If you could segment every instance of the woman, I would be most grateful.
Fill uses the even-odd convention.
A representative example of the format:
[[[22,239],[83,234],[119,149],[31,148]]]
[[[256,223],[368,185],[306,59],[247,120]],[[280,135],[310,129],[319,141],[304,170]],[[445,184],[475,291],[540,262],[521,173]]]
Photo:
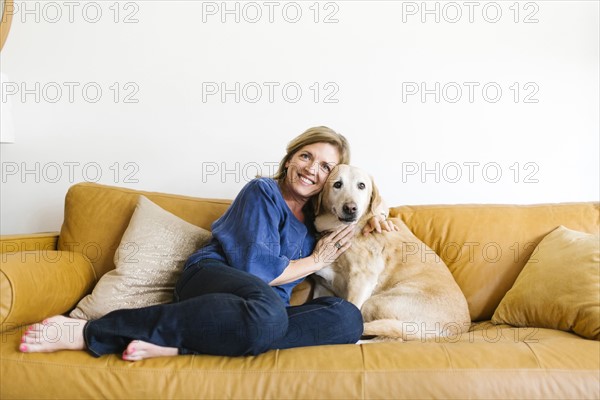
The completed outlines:
[[[246,185],[223,216],[212,224],[213,240],[189,258],[175,290],[173,303],[141,308],[114,311],[95,321],[89,321],[56,316],[30,327],[22,337],[21,352],[50,352],[65,349],[87,349],[96,356],[121,352],[124,360],[134,361],[148,358],[181,354],[208,354],[234,356],[263,353],[267,350],[325,344],[355,343],[361,336],[363,323],[360,311],[350,303],[335,297],[317,298],[301,306],[289,307],[289,300],[293,287],[308,275],[317,271],[334,260],[349,247],[356,227],[349,225],[325,236],[315,244],[311,201],[322,189],[330,172],[336,164],[349,162],[349,147],[345,138],[325,126],[308,130],[290,142],[275,178],[257,178]],[[373,217],[364,233],[383,228],[390,231],[395,227]],[[60,331],[58,339],[46,340],[43,336],[44,324],[51,324]]]

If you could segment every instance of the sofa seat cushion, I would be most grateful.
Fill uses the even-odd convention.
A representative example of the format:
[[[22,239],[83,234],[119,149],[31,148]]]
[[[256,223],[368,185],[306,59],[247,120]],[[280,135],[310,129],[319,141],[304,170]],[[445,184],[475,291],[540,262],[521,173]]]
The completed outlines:
[[[131,363],[122,360],[116,355],[95,358],[83,351],[65,351],[49,354],[19,353],[17,349],[22,330],[15,330],[5,333],[1,346],[1,398],[180,398],[287,399],[308,398],[331,399],[376,398],[387,399],[440,398],[483,398],[494,399],[517,398],[598,398],[600,394],[600,342],[584,339],[567,332],[537,328],[516,328],[487,322],[476,326],[458,338],[425,342],[396,342],[314,347],[272,351],[253,357],[179,356]]]
[[[561,225],[573,230],[589,233],[598,234],[600,219],[600,202],[530,205],[431,205],[398,207],[390,209],[390,216],[401,218],[413,233],[437,253],[445,262],[465,296],[469,305],[470,314],[473,321],[489,320],[503,297],[513,284],[537,245],[549,233]]]

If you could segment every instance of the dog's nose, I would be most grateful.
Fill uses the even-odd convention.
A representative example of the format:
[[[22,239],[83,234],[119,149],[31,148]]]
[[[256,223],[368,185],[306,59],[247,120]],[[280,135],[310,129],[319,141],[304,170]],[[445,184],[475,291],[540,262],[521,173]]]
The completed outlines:
[[[357,207],[356,203],[350,202],[352,203],[345,203],[343,206],[343,212],[347,215],[351,215],[351,216],[355,215],[357,211]]]

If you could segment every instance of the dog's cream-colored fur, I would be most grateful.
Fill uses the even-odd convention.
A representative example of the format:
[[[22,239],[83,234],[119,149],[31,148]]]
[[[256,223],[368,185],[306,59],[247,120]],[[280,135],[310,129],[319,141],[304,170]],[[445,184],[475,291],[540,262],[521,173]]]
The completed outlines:
[[[353,166],[339,165],[331,174],[319,198],[316,213],[315,226],[318,232],[325,233],[353,220],[357,221],[357,233],[352,240],[352,246],[335,261],[318,272],[317,286],[322,285],[335,294],[355,304],[361,311],[365,322],[364,335],[375,336],[379,339],[414,340],[428,340],[455,336],[467,331],[471,321],[466,300],[444,262],[409,230],[401,220],[393,219],[400,231],[364,235],[360,232],[369,219],[381,210],[382,200],[372,178],[364,171]]]

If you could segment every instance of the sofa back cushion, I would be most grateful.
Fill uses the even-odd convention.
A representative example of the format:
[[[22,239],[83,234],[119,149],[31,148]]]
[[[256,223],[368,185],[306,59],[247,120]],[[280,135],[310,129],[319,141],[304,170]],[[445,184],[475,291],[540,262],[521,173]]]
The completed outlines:
[[[444,260],[467,299],[472,320],[489,320],[500,302],[512,285],[530,257],[535,257],[534,249],[546,235],[561,225],[573,230],[598,234],[600,227],[600,204],[591,203],[569,203],[538,205],[461,205],[407,206],[390,209],[390,215],[401,218],[417,237],[427,244]]]
[[[58,242],[58,249],[82,253],[89,258],[95,270],[98,279],[107,272],[115,268],[114,255],[133,213],[140,194],[145,196],[157,205],[194,225],[210,230],[211,223],[224,213],[230,204],[229,200],[206,199],[177,195],[140,191],[91,183],[80,183],[71,187],[66,196],[65,203],[64,220]]]
[[[401,218],[415,235],[442,257],[467,299],[472,320],[489,320],[503,297],[511,287],[538,244],[546,235],[562,224],[572,230],[598,234],[600,227],[600,203],[588,202],[535,205],[431,205],[398,207],[390,209],[390,216]],[[142,194],[161,207],[190,223],[209,230],[212,222],[222,215],[230,204],[232,200],[207,199],[135,190],[90,183],[80,183],[71,187],[66,195],[64,220],[58,242],[58,249],[82,253],[90,259],[98,279],[107,272],[115,268],[113,258],[134,211],[138,196]],[[310,295],[309,284],[297,288],[304,293],[294,304],[298,304]]]

